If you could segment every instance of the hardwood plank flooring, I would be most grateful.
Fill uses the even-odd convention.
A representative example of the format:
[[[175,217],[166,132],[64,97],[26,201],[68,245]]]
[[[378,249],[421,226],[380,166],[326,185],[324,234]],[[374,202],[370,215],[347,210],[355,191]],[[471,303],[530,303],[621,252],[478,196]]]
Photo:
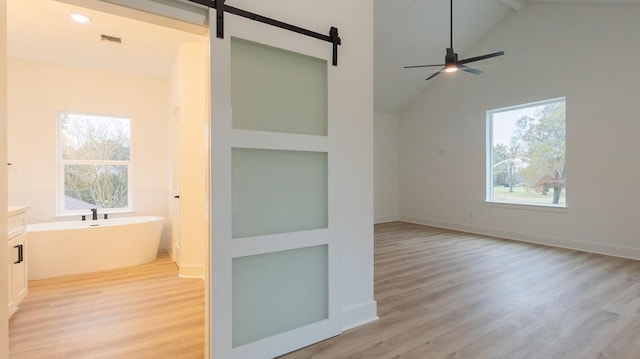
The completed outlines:
[[[204,285],[202,280],[179,278],[177,267],[165,251],[153,262],[138,266],[95,273],[33,281],[29,282],[29,293],[10,320],[10,359],[106,358],[147,359],[167,358],[202,359],[204,355]]]
[[[281,357],[286,359],[309,358],[421,358],[640,358],[640,262],[636,261],[517,242],[405,223],[395,222],[376,226],[375,253],[375,292],[380,320],[346,332],[342,335]],[[140,266],[91,274],[30,282],[29,294],[10,321],[10,359],[105,358],[145,359],[150,358],[203,358],[204,341],[203,283],[199,280],[178,278],[176,265],[164,253],[154,262]]]
[[[640,262],[636,261],[512,241],[399,222],[376,225],[375,252],[375,295],[380,320],[346,332],[339,336],[281,357],[285,359],[322,358],[404,358],[408,359],[455,358],[559,358],[605,358],[640,359]]]

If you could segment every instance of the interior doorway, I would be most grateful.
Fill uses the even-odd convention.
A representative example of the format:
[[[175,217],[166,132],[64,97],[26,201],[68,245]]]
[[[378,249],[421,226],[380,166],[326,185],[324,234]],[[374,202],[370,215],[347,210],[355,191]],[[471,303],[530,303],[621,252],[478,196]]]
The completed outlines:
[[[180,143],[188,143],[198,150],[198,156],[207,159],[206,124],[208,120],[206,67],[200,74],[202,82],[184,80],[195,76],[187,70],[195,53],[200,55],[196,62],[208,66],[206,18],[202,21],[203,13],[184,15],[188,10],[180,2],[181,12],[172,12],[153,1],[137,1],[138,9],[120,5],[128,1],[70,0],[7,0],[9,90],[8,153],[14,164],[8,174],[9,205],[23,203],[32,207],[27,218],[31,223],[75,219],[61,215],[55,204],[56,191],[55,156],[38,154],[38,148],[50,154],[56,152],[56,112],[73,110],[86,113],[123,115],[132,111],[132,175],[135,179],[132,185],[134,215],[159,215],[166,218],[161,246],[173,254],[179,242],[183,261],[171,256],[181,265],[180,276],[203,279],[205,294],[208,290],[208,282],[204,281],[208,266],[208,216],[201,213],[207,208],[206,203],[183,202],[177,206],[174,196],[185,197],[180,189],[182,181],[177,180],[184,169],[181,158],[186,155]],[[198,234],[190,233],[190,244],[179,241],[183,220],[190,220],[194,217],[181,214],[199,213]],[[71,14],[86,15],[89,23],[75,22]],[[138,97],[125,99],[110,95],[137,93]],[[181,14],[190,21],[166,17],[168,13]],[[201,167],[204,174],[208,173],[207,161],[193,165]],[[178,115],[183,121],[175,121],[175,108],[180,108]],[[202,134],[189,138],[198,128],[202,127]],[[27,143],[36,148],[25,149],[20,143]],[[165,102],[159,103],[156,98],[165,94]],[[204,183],[197,191],[204,192],[208,189]],[[193,101],[192,94],[199,94],[203,97]],[[203,317],[205,329],[209,325]],[[29,88],[35,82],[37,89]]]

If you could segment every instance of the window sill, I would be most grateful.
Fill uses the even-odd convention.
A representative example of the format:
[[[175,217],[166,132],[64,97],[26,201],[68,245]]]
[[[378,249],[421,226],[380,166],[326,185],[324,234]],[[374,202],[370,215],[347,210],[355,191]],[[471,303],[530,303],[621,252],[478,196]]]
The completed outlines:
[[[52,218],[57,218],[61,219],[64,218],[77,217],[85,215],[86,216],[90,216],[92,215],[91,211],[83,212],[85,211],[81,212],[67,213],[61,213],[57,214]],[[99,217],[104,214],[112,215],[116,214],[124,214],[135,213],[135,210],[131,209],[125,209],[123,210],[103,210],[105,211],[98,210],[98,215]]]
[[[490,207],[508,209],[522,210],[529,211],[537,211],[557,213],[568,213],[568,207],[563,205],[548,205],[528,204],[524,204],[507,202],[485,201],[484,204],[486,207]]]

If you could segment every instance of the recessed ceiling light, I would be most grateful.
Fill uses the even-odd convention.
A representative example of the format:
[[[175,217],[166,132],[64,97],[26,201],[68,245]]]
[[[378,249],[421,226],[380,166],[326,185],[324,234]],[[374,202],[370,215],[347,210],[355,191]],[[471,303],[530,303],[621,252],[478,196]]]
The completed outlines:
[[[91,22],[91,20],[90,18],[86,16],[81,14],[74,13],[69,16],[73,19],[73,20],[79,23],[83,23],[83,24]]]

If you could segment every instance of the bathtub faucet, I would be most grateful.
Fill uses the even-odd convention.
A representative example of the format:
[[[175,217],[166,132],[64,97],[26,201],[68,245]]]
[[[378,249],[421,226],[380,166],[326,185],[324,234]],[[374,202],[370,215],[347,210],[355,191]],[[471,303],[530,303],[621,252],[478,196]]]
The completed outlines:
[[[92,213],[92,220],[96,220],[98,219],[97,214],[97,208],[93,208],[91,209]]]

